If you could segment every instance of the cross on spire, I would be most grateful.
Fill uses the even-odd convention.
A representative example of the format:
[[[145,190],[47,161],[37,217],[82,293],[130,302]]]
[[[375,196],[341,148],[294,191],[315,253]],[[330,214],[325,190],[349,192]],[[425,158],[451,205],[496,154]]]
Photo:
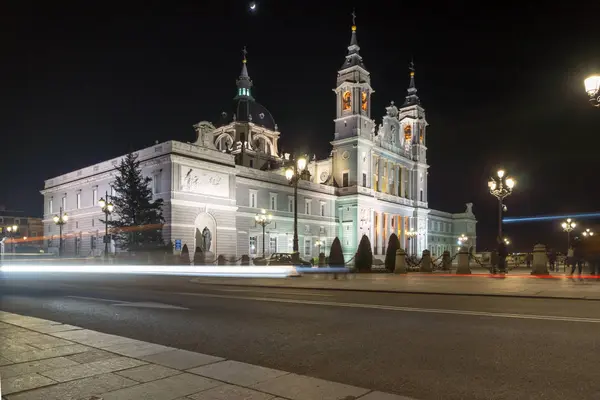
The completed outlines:
[[[411,58],[411,62],[409,64],[409,70],[414,73],[415,69],[414,64],[414,60],[415,59]]]
[[[356,25],[356,14],[354,8],[353,11],[351,15],[352,17],[352,24],[355,25]]]
[[[244,46],[242,50],[243,57],[243,61],[245,64],[246,60],[246,57],[247,53],[246,46]]]

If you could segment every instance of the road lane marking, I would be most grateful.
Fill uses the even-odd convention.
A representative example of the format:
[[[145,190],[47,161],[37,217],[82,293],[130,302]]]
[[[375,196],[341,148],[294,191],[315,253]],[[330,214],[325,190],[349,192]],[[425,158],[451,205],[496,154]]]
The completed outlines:
[[[141,301],[136,303],[128,303],[112,304],[113,306],[118,307],[129,307],[152,308],[162,308],[172,310],[189,310],[189,308],[181,307],[177,306],[173,306],[169,304],[157,303],[150,301]]]
[[[339,307],[385,310],[391,311],[412,312],[442,314],[504,318],[570,322],[600,323],[600,318],[572,317],[553,316],[547,315],[523,314],[501,313],[478,311],[443,309],[433,309],[398,306],[353,303],[333,302],[310,300],[258,297],[242,296],[224,295],[201,293],[178,292],[174,294],[201,297],[260,301],[267,302],[312,305]]]
[[[296,295],[307,296],[330,297],[335,297],[331,294],[313,293],[293,291],[286,291],[284,288],[282,291],[270,290],[243,289],[214,289],[212,290],[227,292],[238,292],[261,293],[275,294],[284,295]]]
[[[69,298],[70,298],[86,300],[99,301],[103,302],[116,303],[127,303],[124,301],[115,300],[99,298],[80,296],[65,296]]]

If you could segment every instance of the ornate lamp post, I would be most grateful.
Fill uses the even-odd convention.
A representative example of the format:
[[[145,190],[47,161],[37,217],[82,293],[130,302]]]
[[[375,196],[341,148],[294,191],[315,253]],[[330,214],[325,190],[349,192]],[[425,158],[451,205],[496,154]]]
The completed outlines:
[[[305,172],[306,167],[307,163],[306,158],[300,156],[292,165],[292,166],[285,171],[285,175],[288,181],[294,188],[294,221],[293,252],[296,257],[299,255],[298,232],[298,196],[297,192],[299,179],[300,180]]]
[[[104,243],[105,247],[104,256],[105,260],[109,259],[110,248],[109,250],[110,239],[108,225],[108,221],[109,215],[114,211],[114,205],[108,201],[109,197],[108,192],[105,193],[105,198],[101,198],[98,202],[98,204],[101,208],[102,211],[105,215],[105,230]]]
[[[320,256],[321,250],[321,246],[323,245],[323,241],[320,239],[318,239],[317,241],[316,239],[315,246],[318,247],[318,253]]]
[[[266,226],[270,224],[272,221],[272,216],[271,214],[267,214],[265,209],[262,209],[260,214],[255,215],[255,222],[262,227],[262,254],[263,260],[265,257],[265,230]]]
[[[585,79],[584,82],[585,90],[589,97],[590,104],[595,107],[600,107],[600,75],[592,75]]]
[[[16,234],[18,230],[18,226],[17,225],[7,226],[6,228],[8,235],[11,239],[11,252],[14,253],[15,247],[15,242]]]
[[[419,233],[412,228],[407,232],[405,233],[411,249],[410,250],[413,255],[415,253],[414,248],[413,250],[414,245],[412,241],[413,238],[417,237]]]
[[[593,230],[592,232],[588,227],[583,233],[582,231],[582,235],[585,237],[592,237],[594,234]]]
[[[502,214],[505,209],[503,202],[504,198],[505,198],[511,194],[516,182],[513,178],[506,176],[504,170],[497,170],[497,177],[492,177],[488,183],[490,193],[498,199],[498,239],[501,240],[502,236]]]
[[[53,219],[54,223],[59,226],[59,257],[62,256],[63,252],[63,226],[67,223],[69,216],[65,213],[63,213],[63,209],[64,208],[60,207],[59,214],[54,216]]]
[[[574,229],[577,225],[571,218],[569,218],[560,225],[563,229],[563,231],[567,232],[568,244],[567,251],[570,247],[570,234]]]
[[[466,245],[467,240],[468,242],[468,238],[465,234],[461,234],[461,235],[458,239],[458,244],[461,246]]]

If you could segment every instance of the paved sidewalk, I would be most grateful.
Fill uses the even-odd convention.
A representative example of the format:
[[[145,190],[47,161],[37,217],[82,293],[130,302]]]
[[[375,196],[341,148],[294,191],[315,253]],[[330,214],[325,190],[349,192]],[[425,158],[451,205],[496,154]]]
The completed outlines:
[[[474,270],[472,275],[460,276],[438,273],[431,274],[411,273],[403,275],[380,273],[339,275],[339,279],[333,279],[333,275],[318,274],[292,278],[195,278],[190,281],[201,284],[236,286],[251,286],[275,288],[315,289],[361,291],[463,295],[476,295],[545,298],[600,300],[600,278],[584,276],[580,279],[576,276],[572,277],[565,276],[562,272],[545,277],[532,276],[528,270],[522,269],[503,276],[499,275],[494,276]]]
[[[406,397],[398,396],[239,362],[94,331],[50,321],[0,311],[0,386],[2,399],[9,400],[288,400],[411,400]]]

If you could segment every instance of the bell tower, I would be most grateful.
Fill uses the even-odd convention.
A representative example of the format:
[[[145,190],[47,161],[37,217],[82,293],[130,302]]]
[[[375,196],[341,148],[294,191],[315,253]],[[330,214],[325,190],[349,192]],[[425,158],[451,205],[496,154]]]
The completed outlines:
[[[337,74],[336,88],[332,90],[336,93],[335,140],[343,139],[351,137],[362,137],[370,139],[374,124],[371,118],[371,97],[374,92],[370,84],[370,74],[367,70],[359,53],[360,48],[357,41],[356,15],[353,11],[352,16],[353,22],[351,30],[351,40],[345,60]]]
[[[401,124],[401,128],[405,139],[405,149],[416,163],[416,169],[412,171],[413,175],[412,179],[413,185],[412,190],[413,196],[412,200],[427,203],[427,170],[429,167],[427,163],[426,131],[428,124],[425,117],[425,111],[417,94],[417,89],[415,85],[415,72],[414,63],[410,62],[409,73],[410,79],[405,100],[401,108],[399,108],[399,114],[398,118]]]

